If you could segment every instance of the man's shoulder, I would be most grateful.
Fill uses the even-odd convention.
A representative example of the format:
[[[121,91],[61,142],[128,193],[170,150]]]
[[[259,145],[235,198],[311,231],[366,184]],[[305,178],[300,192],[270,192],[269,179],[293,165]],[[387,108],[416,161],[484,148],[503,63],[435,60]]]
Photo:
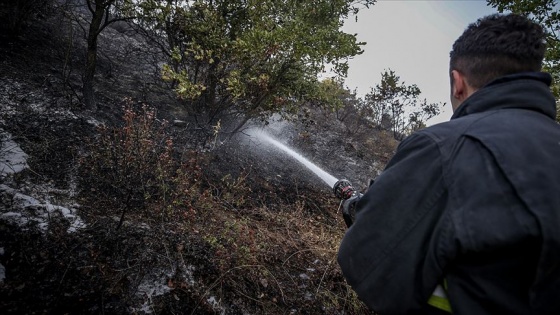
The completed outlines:
[[[410,141],[425,143],[423,145],[427,148],[428,143],[433,143],[438,149],[441,154],[446,155],[451,153],[456,145],[464,139],[464,136],[469,133],[472,128],[477,128],[477,122],[488,115],[486,113],[482,115],[475,114],[463,117],[444,122],[427,127],[416,132],[410,137]]]
[[[416,132],[419,135],[431,138],[438,143],[457,137],[464,133],[470,124],[471,123],[464,119],[456,119],[440,123],[427,127]]]
[[[486,112],[476,113],[450,120],[451,121],[444,122],[430,126],[419,131],[422,134],[431,138],[435,141],[439,143],[446,141],[454,141],[458,138],[470,132],[471,130],[476,129],[481,125],[486,125],[497,126],[501,118],[494,115],[499,111],[488,111]]]

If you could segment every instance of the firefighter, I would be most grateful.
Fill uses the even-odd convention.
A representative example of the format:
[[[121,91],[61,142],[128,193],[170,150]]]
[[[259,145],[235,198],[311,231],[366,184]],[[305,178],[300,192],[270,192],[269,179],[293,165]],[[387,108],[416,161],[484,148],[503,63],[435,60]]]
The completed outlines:
[[[338,260],[345,278],[366,305],[380,315],[409,314],[560,314],[560,127],[556,121],[556,101],[550,90],[551,76],[541,71],[545,48],[545,34],[541,26],[522,16],[497,14],[482,18],[470,25],[455,42],[450,53],[450,79],[453,114],[451,120],[416,132],[401,142],[395,155],[363,196],[356,196],[345,201],[344,207],[355,207],[357,213],[340,246]]]

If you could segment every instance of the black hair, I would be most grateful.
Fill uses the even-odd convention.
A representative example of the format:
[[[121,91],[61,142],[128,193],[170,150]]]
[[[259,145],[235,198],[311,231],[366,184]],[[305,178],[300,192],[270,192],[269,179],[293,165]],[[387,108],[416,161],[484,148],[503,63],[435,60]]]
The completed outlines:
[[[456,40],[450,53],[450,70],[456,70],[464,74],[467,81],[473,88],[480,88],[496,78],[506,75],[522,72],[530,72],[541,71],[546,46],[544,29],[538,24],[533,22],[526,17],[514,14],[494,14],[480,19],[469,25],[462,35]]]

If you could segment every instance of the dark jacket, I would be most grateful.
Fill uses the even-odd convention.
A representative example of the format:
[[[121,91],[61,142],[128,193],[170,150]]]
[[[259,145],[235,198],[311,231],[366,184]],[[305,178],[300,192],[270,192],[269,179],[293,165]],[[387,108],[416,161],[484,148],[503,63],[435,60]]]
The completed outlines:
[[[380,314],[421,314],[436,285],[446,279],[448,287],[447,292],[454,314],[482,315],[487,314],[560,314],[560,127],[555,121],[555,100],[549,89],[550,75],[542,73],[524,73],[500,78],[474,93],[455,112],[451,121],[426,128],[410,136],[400,144],[395,156],[358,203],[356,220],[343,239],[337,259],[348,282],[367,305]]]

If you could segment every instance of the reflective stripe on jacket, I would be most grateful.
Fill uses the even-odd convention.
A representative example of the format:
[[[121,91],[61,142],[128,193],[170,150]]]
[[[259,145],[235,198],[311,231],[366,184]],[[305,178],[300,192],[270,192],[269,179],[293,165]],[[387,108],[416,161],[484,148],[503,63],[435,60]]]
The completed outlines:
[[[451,305],[447,296],[446,290],[443,285],[438,285],[432,294],[428,301],[428,304],[436,308],[449,313],[452,313]]]

